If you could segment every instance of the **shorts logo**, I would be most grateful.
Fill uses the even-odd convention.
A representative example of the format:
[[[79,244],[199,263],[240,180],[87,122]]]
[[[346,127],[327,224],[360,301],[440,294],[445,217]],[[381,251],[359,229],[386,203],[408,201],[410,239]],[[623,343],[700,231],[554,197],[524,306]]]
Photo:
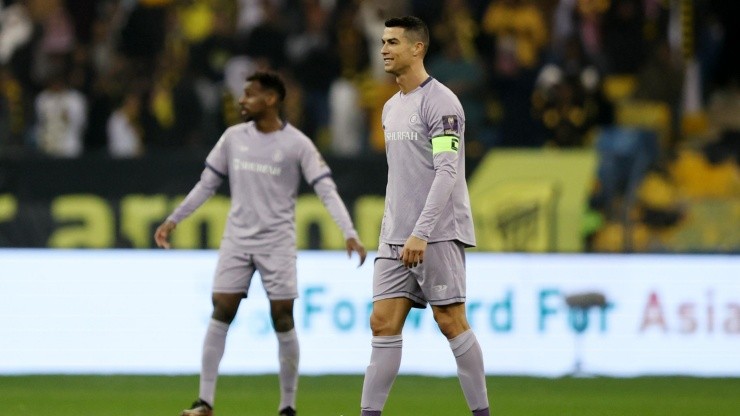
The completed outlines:
[[[447,289],[447,285],[436,285],[432,287],[432,291],[437,292],[441,292]]]
[[[442,120],[443,134],[448,135],[454,135],[459,136],[460,132],[459,123],[457,115],[442,115]]]

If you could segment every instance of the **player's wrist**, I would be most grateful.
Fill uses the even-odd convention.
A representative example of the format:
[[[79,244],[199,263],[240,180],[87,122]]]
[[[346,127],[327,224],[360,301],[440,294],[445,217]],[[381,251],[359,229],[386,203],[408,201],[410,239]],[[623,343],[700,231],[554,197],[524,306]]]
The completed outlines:
[[[414,237],[425,242],[428,242],[429,238],[428,236],[425,236],[415,231],[413,233],[412,231],[411,237]]]

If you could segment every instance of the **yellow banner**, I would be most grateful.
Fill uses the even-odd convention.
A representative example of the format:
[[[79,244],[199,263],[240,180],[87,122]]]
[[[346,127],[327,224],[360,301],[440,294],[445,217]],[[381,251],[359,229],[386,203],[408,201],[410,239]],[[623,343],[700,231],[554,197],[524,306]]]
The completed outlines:
[[[590,149],[567,150],[546,149],[518,150],[492,150],[479,165],[469,182],[469,186],[479,251],[525,252],[582,252],[584,247],[581,228],[589,191],[595,172],[597,160],[596,153]]]

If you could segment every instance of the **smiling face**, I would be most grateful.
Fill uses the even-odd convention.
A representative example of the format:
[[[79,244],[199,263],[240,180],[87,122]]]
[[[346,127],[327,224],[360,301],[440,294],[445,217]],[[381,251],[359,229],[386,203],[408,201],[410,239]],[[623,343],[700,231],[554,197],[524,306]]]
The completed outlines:
[[[412,63],[423,56],[424,46],[422,42],[413,40],[408,37],[405,29],[401,27],[386,27],[382,36],[382,45],[381,52],[384,62],[384,70],[388,73],[398,76],[408,71]]]
[[[263,87],[259,81],[247,81],[244,85],[243,94],[239,101],[241,111],[241,115],[245,122],[261,118],[270,107],[274,105],[277,99],[275,92]]]

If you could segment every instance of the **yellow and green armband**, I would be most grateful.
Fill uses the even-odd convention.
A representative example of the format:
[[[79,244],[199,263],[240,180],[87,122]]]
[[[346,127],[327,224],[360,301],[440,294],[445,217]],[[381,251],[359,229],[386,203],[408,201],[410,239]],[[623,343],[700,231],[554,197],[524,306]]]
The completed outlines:
[[[457,153],[459,148],[459,138],[455,136],[447,135],[437,136],[432,138],[432,147],[433,155],[443,152],[453,152]]]

